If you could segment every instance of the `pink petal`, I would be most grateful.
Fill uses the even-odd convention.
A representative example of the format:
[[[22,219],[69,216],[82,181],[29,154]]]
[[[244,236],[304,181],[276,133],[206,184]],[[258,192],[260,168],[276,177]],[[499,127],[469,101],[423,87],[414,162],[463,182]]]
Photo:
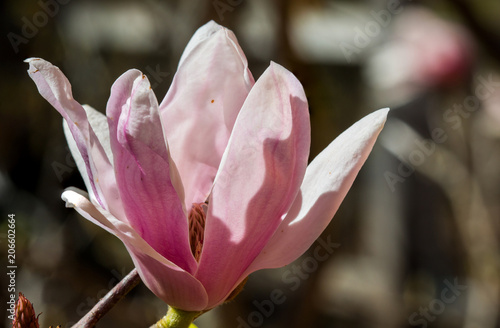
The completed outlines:
[[[196,32],[187,46],[180,61],[178,69],[168,93],[160,106],[161,118],[169,145],[171,155],[178,169],[183,183],[185,196],[185,208],[190,209],[192,204],[204,202],[209,195],[220,161],[239,111],[254,82],[253,78],[247,66],[247,61],[232,32],[210,21]]]
[[[370,153],[377,138],[384,125],[389,109],[381,109],[363,118],[340,135],[309,164],[300,191],[289,212],[272,237],[259,255],[246,271],[244,276],[261,269],[282,267],[292,262],[305,252],[320,235],[329,223],[336,212],[351,186],[359,171]]]
[[[141,278],[151,291],[168,304],[175,307],[189,311],[199,311],[206,308],[208,297],[202,284],[187,272],[177,266],[160,255],[129,226],[121,221],[116,219],[108,212],[101,208],[94,206],[86,197],[76,190],[72,189],[68,189],[63,193],[62,197],[67,203],[67,207],[73,207],[83,216],[92,222],[102,227],[122,240],[126,246],[141,277]]]
[[[110,162],[112,163],[112,154],[110,146],[108,122],[106,116],[88,105],[83,105],[90,125],[95,132],[96,136],[103,148]],[[114,195],[114,198],[109,197],[105,200],[108,204],[109,210],[115,217],[127,223],[127,221],[119,195],[113,170],[110,170],[106,176],[100,180],[101,188],[105,190],[108,190],[107,195]],[[68,145],[72,155],[84,181],[90,196],[91,201],[97,204],[98,203],[93,191],[92,185],[88,176],[86,166],[72,133],[66,120],[63,119],[63,126]]]
[[[54,106],[67,122],[73,138],[85,165],[85,169],[82,174],[88,176],[89,191],[97,203],[104,208],[112,210],[119,207],[119,198],[114,179],[113,168],[99,140],[93,130],[88,121],[87,115],[83,107],[73,99],[70,83],[59,68],[44,60],[39,58],[31,58],[26,60],[30,66],[28,72],[31,78],[34,80],[41,95]]]
[[[196,276],[204,285],[209,296],[209,307],[219,304],[231,290],[234,284],[265,245],[285,215],[296,196],[305,172],[310,144],[310,128],[307,101],[301,84],[291,73],[279,65],[272,63],[252,89],[240,112],[216,178],[212,193],[209,199],[209,207],[206,221],[205,238],[199,268]]]
[[[150,252],[146,252],[144,248],[139,248],[124,242],[142,279],[148,288],[158,297],[170,306],[187,311],[200,311],[207,308],[208,301],[208,297],[203,285],[194,277],[182,269],[176,270],[171,269],[162,258],[158,258],[159,255],[153,256],[149,253],[158,254],[151,249]],[[149,246],[145,241],[142,246]]]
[[[177,192],[172,183],[170,176],[171,171],[169,153],[164,139],[162,127],[159,117],[157,100],[146,77],[139,70],[129,70],[120,77],[113,85],[107,107],[107,113],[110,132],[110,137],[117,183],[127,218],[131,225],[147,243],[163,256],[189,272],[196,271],[197,264],[190,250],[189,242],[188,221]]]

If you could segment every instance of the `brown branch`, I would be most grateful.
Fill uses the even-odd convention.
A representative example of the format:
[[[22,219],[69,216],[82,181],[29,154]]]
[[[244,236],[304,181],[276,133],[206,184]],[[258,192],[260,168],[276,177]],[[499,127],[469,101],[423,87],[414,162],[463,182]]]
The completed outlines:
[[[74,328],[90,328],[94,327],[99,320],[121,299],[136,286],[140,283],[140,278],[138,274],[137,269],[134,269],[123,279],[99,301],[80,321],[71,327]]]

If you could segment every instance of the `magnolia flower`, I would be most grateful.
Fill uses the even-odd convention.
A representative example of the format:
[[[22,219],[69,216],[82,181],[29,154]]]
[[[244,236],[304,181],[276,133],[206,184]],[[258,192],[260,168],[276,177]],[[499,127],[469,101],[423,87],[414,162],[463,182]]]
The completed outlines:
[[[387,108],[369,115],[344,132],[307,166],[310,144],[310,127],[307,100],[300,82],[282,66],[272,62],[256,83],[247,67],[247,61],[233,33],[211,21],[196,32],[184,51],[170,89],[162,102],[158,104],[147,77],[136,69],[125,72],[112,86],[105,116],[88,106],[82,106],[73,99],[70,83],[57,67],[40,58],[28,59],[30,75],[41,93],[62,115],[69,145],[89,193],[70,188],[61,195],[63,199],[83,216],[118,237],[125,244],[142,279],[149,289],[171,306],[187,311],[204,311],[223,303],[248,275],[256,270],[285,266],[305,252],[329,223],[367,157],[386,119]]]

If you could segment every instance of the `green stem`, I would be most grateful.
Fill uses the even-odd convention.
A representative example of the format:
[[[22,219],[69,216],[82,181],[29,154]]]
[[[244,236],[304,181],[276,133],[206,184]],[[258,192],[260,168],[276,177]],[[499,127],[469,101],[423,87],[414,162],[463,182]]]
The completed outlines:
[[[171,307],[169,308],[166,315],[156,323],[156,328],[189,328],[196,327],[192,322],[199,313],[200,312],[191,312],[185,311]]]

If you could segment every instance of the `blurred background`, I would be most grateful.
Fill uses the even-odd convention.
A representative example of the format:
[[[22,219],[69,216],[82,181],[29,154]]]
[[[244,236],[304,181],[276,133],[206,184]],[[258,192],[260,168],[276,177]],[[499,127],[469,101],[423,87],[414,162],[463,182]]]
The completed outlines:
[[[248,59],[251,70],[256,80],[272,60],[290,69],[303,84],[309,101],[312,125],[311,159],[352,123],[378,108],[391,107],[390,118],[373,151],[336,216],[317,244],[289,267],[252,273],[242,293],[233,301],[198,318],[198,327],[474,327],[487,328],[500,327],[499,219],[500,210],[500,2],[496,0],[437,0],[433,1],[361,0],[291,0],[137,1],[21,0],[0,2],[2,30],[0,96],[0,251],[2,267],[0,276],[2,304],[7,301],[7,214],[16,214],[16,290],[25,294],[34,304],[42,328],[60,324],[69,328],[134,267],[120,241],[65,207],[59,195],[68,186],[85,188],[67,147],[59,114],[40,96],[26,71],[25,57],[41,57],[60,67],[72,84],[75,100],[104,111],[112,82],[128,68],[137,68],[148,76],[159,100],[163,98],[174,76],[181,53],[195,30],[212,19],[234,31]],[[141,283],[103,318],[96,327],[148,327],[164,315],[167,307]],[[315,257],[313,250],[329,241],[337,245],[327,259]],[[10,327],[6,311],[0,312],[0,326]],[[284,293],[278,304],[271,302],[274,290]]]

